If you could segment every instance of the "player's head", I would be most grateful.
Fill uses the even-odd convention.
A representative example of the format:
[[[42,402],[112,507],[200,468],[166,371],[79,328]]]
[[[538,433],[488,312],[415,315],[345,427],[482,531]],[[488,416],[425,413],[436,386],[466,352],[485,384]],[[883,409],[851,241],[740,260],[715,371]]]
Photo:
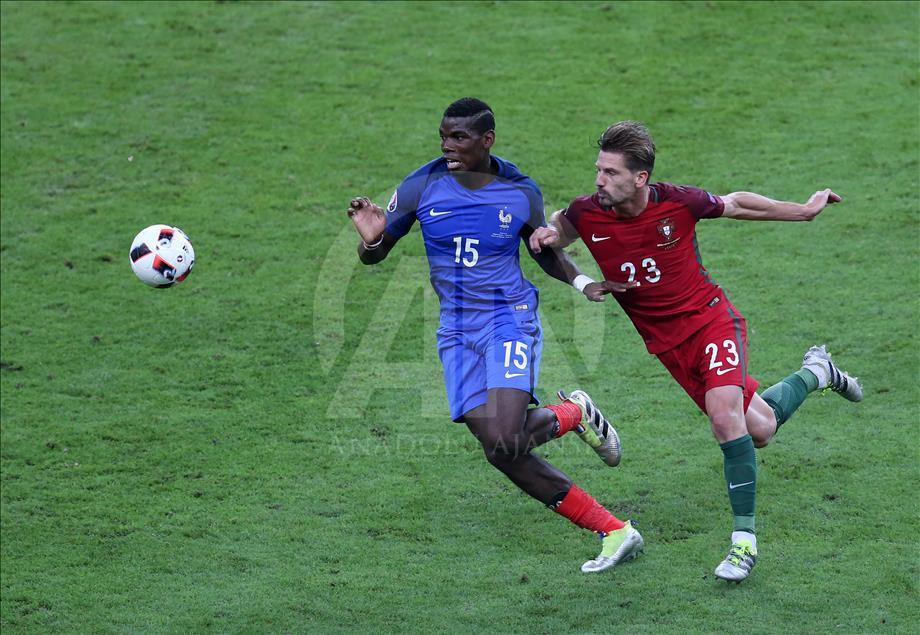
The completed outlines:
[[[635,172],[644,171],[650,176],[653,171],[655,160],[655,145],[647,128],[644,124],[634,121],[621,121],[608,127],[597,141],[599,147],[602,152],[623,154],[628,168]]]
[[[467,97],[458,100],[449,105],[444,112],[439,131],[441,142],[441,149],[444,156],[448,161],[448,170],[455,171],[485,172],[490,170],[490,151],[495,139],[495,122],[494,115],[489,105],[479,99]]]
[[[600,149],[596,165],[597,171],[596,186],[600,203],[606,207],[611,207],[633,198],[637,192],[647,185],[654,167],[655,155],[655,145],[648,130],[643,124],[633,121],[622,121],[609,126],[597,141]]]
[[[448,118],[469,119],[470,128],[479,133],[483,134],[489,131],[494,131],[495,127],[495,121],[493,112],[489,105],[479,99],[470,97],[466,97],[458,100],[449,105],[443,114],[443,118]]]

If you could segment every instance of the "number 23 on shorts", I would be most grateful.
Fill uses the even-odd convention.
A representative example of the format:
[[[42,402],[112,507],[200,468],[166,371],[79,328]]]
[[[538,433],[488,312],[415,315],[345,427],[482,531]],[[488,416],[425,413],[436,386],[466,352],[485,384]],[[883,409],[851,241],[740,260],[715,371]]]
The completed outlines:
[[[737,369],[740,359],[735,341],[730,339],[725,339],[720,344],[716,342],[711,342],[706,345],[704,351],[708,358],[709,362],[708,370],[713,371],[720,376]]]

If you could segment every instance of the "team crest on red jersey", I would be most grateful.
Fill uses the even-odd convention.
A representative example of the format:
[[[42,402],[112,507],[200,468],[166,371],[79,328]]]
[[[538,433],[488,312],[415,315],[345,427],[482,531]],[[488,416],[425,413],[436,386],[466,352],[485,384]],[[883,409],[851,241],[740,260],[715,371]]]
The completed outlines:
[[[656,246],[660,248],[668,249],[674,246],[680,239],[680,237],[675,236],[676,228],[673,220],[669,217],[658,222],[657,230],[662,239]]]

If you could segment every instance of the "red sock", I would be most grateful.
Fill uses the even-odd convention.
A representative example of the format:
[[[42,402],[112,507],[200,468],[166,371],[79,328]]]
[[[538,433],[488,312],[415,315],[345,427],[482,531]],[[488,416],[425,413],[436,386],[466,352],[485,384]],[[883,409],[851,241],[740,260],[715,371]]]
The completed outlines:
[[[559,404],[550,404],[545,407],[549,409],[556,415],[559,426],[558,433],[554,436],[559,437],[578,426],[581,422],[582,414],[581,409],[575,404],[569,401],[564,401]]]
[[[592,531],[606,534],[625,526],[625,523],[615,517],[601,505],[591,496],[577,486],[573,484],[561,503],[553,510],[565,517],[578,526]]]

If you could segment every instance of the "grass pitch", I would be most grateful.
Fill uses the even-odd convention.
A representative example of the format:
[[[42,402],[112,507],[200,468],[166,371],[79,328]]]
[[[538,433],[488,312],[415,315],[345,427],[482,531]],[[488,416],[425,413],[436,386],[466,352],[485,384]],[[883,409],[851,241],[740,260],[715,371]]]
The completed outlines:
[[[2,514],[0,624],[4,632],[379,632],[909,633],[918,623],[918,353],[918,4],[914,3],[2,3],[1,169]],[[367,194],[382,203],[403,176],[438,153],[436,130],[443,107],[464,94],[490,102],[499,120],[496,150],[539,181],[551,209],[592,188],[596,136],[608,123],[628,117],[647,121],[659,147],[655,179],[803,201],[814,189],[832,186],[846,199],[809,225],[707,221],[698,226],[704,262],[749,320],[751,370],[766,386],[796,369],[808,345],[826,341],[841,365],[865,380],[866,401],[812,397],[760,457],[758,520],[761,557],[753,576],[740,587],[717,583],[710,572],[726,551],[730,519],[718,453],[705,420],[652,357],[615,305],[592,306],[527,262],[526,271],[540,289],[547,337],[540,389],[547,398],[559,387],[588,389],[618,424],[625,447],[624,464],[610,471],[573,438],[545,446],[543,453],[621,517],[637,518],[648,545],[644,558],[601,576],[584,576],[577,566],[597,553],[597,541],[523,495],[486,464],[466,430],[450,423],[434,346],[435,309],[418,232],[405,237],[391,258],[373,269],[356,264],[354,233],[343,211],[351,195]],[[187,282],[166,292],[147,289],[130,274],[126,252],[136,231],[157,222],[177,224],[192,236],[199,262]],[[574,248],[575,259],[593,272],[584,248]]]

